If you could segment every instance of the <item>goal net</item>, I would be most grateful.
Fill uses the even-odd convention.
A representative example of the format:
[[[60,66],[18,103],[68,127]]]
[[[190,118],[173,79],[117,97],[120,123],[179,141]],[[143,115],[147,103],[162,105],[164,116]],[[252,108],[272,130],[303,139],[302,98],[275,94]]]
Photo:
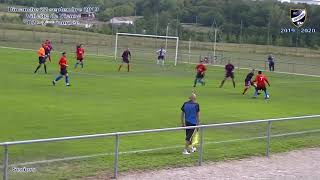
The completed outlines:
[[[117,33],[115,38],[114,57],[115,60],[120,59],[123,51],[128,47],[132,55],[133,62],[150,63],[155,63],[158,58],[159,54],[158,50],[162,47],[165,51],[164,57],[165,59],[165,64],[172,64],[175,66],[177,65],[179,44],[179,37],[169,36],[148,35],[142,34],[121,33]]]

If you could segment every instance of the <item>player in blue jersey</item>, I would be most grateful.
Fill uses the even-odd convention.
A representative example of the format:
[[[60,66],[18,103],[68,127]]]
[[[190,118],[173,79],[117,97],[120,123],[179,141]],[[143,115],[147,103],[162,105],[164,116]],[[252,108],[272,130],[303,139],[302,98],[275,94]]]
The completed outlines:
[[[267,61],[268,59],[269,71],[274,71],[274,66],[275,64],[274,59],[274,58],[271,54],[269,55]]]
[[[221,83],[220,88],[222,88],[225,82],[228,78],[231,78],[233,83],[233,87],[235,88],[234,73],[234,69],[235,69],[234,65],[229,62],[228,63],[225,67],[225,71],[226,75],[225,73],[225,78],[223,79]]]
[[[248,73],[245,79],[244,90],[242,94],[244,95],[248,90],[251,86],[252,84],[253,86],[253,82],[251,80],[254,75],[255,70],[253,68],[252,71]]]
[[[200,119],[200,107],[198,103],[196,101],[196,96],[193,92],[192,94],[189,98],[189,101],[186,102],[182,105],[181,110],[182,111],[181,116],[181,122],[183,127],[188,126],[195,126],[199,125]],[[194,136],[196,130],[194,128],[192,129],[186,129],[186,136],[185,141],[186,139],[185,149],[183,150],[183,154],[187,155],[191,153],[189,152],[195,152],[197,148],[189,146],[192,145],[192,139]]]
[[[118,71],[118,73],[121,69],[124,63],[128,64],[127,65],[127,70],[129,73],[130,69],[130,64],[129,60],[131,60],[131,51],[130,53],[129,48],[128,48],[123,52],[122,57],[122,64],[119,66]]]

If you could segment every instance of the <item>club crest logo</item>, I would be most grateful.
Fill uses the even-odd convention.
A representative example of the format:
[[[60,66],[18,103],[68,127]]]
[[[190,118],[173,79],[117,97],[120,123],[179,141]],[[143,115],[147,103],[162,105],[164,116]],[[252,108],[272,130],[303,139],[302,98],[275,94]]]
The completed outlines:
[[[306,9],[291,9],[290,12],[290,17],[292,22],[295,26],[299,28],[300,27],[305,23],[306,19],[307,13]]]

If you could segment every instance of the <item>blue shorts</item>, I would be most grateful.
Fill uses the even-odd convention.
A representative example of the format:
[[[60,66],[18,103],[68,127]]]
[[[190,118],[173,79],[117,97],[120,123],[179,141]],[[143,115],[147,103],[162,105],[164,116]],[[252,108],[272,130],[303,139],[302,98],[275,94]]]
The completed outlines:
[[[198,72],[197,73],[196,78],[199,79],[203,79],[204,77],[204,73]]]
[[[124,57],[122,62],[125,63],[129,64],[129,59],[125,58]]]
[[[66,75],[68,73],[67,70],[68,69],[61,69],[60,72],[61,75]]]
[[[227,72],[225,76],[225,78],[229,78],[230,76],[230,78],[234,79],[234,73],[232,72]]]
[[[245,80],[245,84],[243,85],[247,86],[251,86],[253,83],[249,80]]]

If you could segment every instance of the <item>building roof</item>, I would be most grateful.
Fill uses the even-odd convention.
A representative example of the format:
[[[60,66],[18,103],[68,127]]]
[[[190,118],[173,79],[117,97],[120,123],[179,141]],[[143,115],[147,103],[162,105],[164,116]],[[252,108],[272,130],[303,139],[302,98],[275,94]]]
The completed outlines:
[[[311,4],[320,5],[320,0],[277,0],[283,2],[298,3],[302,3]]]
[[[114,17],[110,19],[110,21],[114,20],[121,21],[134,21],[138,19],[144,17],[142,16],[125,16],[121,17]]]

